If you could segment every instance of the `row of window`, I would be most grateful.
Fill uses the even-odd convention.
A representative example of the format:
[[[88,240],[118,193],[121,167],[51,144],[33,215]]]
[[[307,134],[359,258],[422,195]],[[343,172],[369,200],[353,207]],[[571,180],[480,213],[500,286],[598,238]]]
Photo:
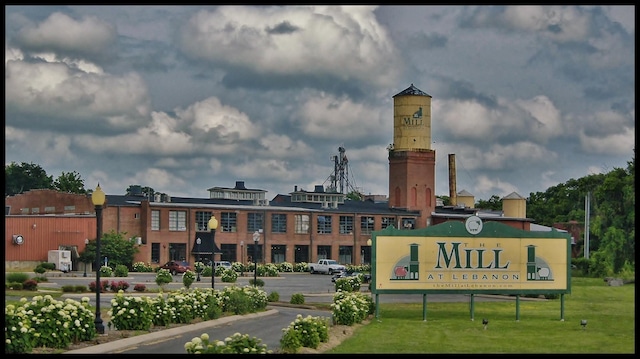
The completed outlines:
[[[262,252],[266,249],[261,245],[257,246],[254,251],[253,245],[249,245],[245,248],[240,247],[239,251],[237,244],[221,244],[221,260],[225,261],[249,263],[255,260],[259,262],[263,261],[266,254]],[[168,254],[170,260],[189,261],[193,260],[206,262],[211,257],[194,255],[191,259],[191,255],[185,243],[169,243]],[[268,247],[271,251],[270,255],[271,263],[281,263],[286,261],[287,245],[272,245]],[[306,245],[294,245],[293,259],[295,263],[305,262],[309,262],[309,252],[310,246]],[[339,246],[338,262],[343,263],[352,263],[355,257],[354,246]],[[318,259],[331,259],[332,249],[330,245],[316,245]],[[159,265],[161,256],[161,247],[160,243],[151,243],[151,262]],[[360,259],[361,263],[370,263],[371,257],[371,247],[360,247],[361,254]],[[257,258],[252,257],[254,253],[257,253]]]
[[[169,215],[168,229],[171,231],[187,231],[186,220],[187,211],[178,211],[170,210]],[[219,230],[223,232],[237,232],[237,212],[221,212],[219,220]],[[271,213],[271,233],[287,233],[287,214]],[[298,214],[294,216],[294,232],[297,234],[308,234],[310,229],[310,216],[306,214]],[[333,221],[334,216],[330,215],[317,215],[316,233],[321,234],[331,234]],[[246,232],[254,232],[263,229],[263,213],[250,213],[247,214]],[[197,231],[208,231],[208,222],[214,212],[200,211],[195,212],[195,223]],[[354,230],[354,216],[344,215],[339,215],[339,234],[352,234]],[[361,234],[370,234],[374,229],[375,219],[371,216],[361,216],[359,223]],[[160,210],[151,210],[151,230],[160,230],[161,226],[160,219]],[[382,217],[381,228],[382,229],[394,224],[394,217]]]

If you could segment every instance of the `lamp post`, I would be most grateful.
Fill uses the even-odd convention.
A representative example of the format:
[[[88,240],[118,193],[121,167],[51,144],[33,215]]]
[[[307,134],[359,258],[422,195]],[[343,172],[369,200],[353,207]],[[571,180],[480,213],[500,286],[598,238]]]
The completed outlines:
[[[372,246],[372,241],[370,237],[367,241],[367,245],[370,247]],[[370,248],[369,249],[370,254],[369,257],[369,264],[371,264],[372,249]]]
[[[198,237],[196,240],[198,256],[198,259],[196,263],[196,267],[197,277],[196,281],[201,281],[200,274],[201,269],[199,265],[200,261],[200,250],[201,239]]]
[[[241,276],[244,277],[244,252],[243,248],[244,242],[243,240],[240,241],[241,253],[241,264],[242,262],[241,271]]]
[[[257,286],[257,246],[260,239],[260,233],[256,230],[253,235],[254,247],[254,253],[253,257],[254,261],[254,286]]]
[[[102,227],[102,211],[106,196],[100,187],[98,182],[98,185],[92,194],[91,198],[95,208],[96,213],[97,225],[96,248],[96,256],[95,260],[96,266],[96,307],[94,324],[98,334],[104,334],[105,330],[100,311],[100,294],[101,290],[100,275],[100,251]]]
[[[86,258],[83,258],[84,268],[84,272],[83,277],[87,277],[87,265]],[[86,248],[89,242],[89,239],[85,239],[84,244],[85,242],[85,253],[87,249]]]
[[[218,222],[214,215],[213,214],[208,222],[208,227],[211,231],[212,235],[212,253],[211,255],[212,259],[211,258],[212,267],[211,288],[214,289],[215,266],[215,256],[214,258],[216,245],[215,244],[215,232],[218,226]]]

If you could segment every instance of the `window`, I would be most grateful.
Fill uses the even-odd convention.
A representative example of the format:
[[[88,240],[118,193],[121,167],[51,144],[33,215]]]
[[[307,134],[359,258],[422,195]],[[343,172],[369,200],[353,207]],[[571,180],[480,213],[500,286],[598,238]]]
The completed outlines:
[[[262,213],[253,213],[249,212],[247,218],[247,231],[251,233],[252,233],[260,229],[263,229],[263,217]]]
[[[354,217],[352,216],[340,216],[339,220],[340,222],[339,234],[351,234],[353,233],[353,229]]]
[[[287,218],[286,214],[272,214],[271,223],[271,232],[274,233],[286,233],[287,229]]]
[[[327,216],[321,215],[317,217],[317,233],[320,234],[328,234],[332,233],[331,229],[332,223],[332,216]]]
[[[374,229],[374,217],[364,216],[362,216],[360,222],[360,226],[361,234],[371,234]]]
[[[139,219],[140,217],[140,213],[135,213],[134,215],[134,219]]]
[[[169,211],[169,230],[172,231],[186,231],[186,211]]]
[[[393,226],[394,222],[394,217],[382,217],[382,222],[381,229],[385,229],[386,228],[389,226]]]
[[[414,229],[415,227],[415,219],[413,218],[402,218],[402,229]]]
[[[298,234],[308,234],[309,232],[309,215],[295,215],[295,233]]]
[[[196,230],[199,231],[209,231],[208,224],[208,222],[212,216],[213,213],[208,211],[197,211],[195,214],[196,226]]]
[[[237,218],[237,214],[234,212],[222,212],[221,214],[220,225],[222,229],[222,232],[236,232],[237,228],[236,225]]]
[[[151,248],[151,263],[159,263],[160,261],[160,243],[152,243]]]
[[[160,211],[158,210],[152,210],[151,213],[151,230],[160,230]]]
[[[318,245],[317,248],[317,259],[331,259],[331,246],[329,245]]]
[[[353,246],[339,246],[339,253],[338,262],[341,263],[348,263],[348,264],[352,263],[352,256]]]

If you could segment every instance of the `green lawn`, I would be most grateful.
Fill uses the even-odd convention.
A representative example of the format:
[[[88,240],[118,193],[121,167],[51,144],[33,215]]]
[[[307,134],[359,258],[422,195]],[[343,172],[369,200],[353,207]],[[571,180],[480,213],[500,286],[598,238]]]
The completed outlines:
[[[560,299],[541,301],[520,301],[520,320],[516,321],[515,300],[503,302],[474,302],[474,322],[470,318],[469,303],[429,303],[427,298],[427,321],[423,321],[422,304],[400,304],[380,303],[379,321],[373,317],[370,323],[357,329],[354,335],[326,353],[519,353],[635,353],[635,283],[617,287],[608,286],[602,279],[573,277],[572,282],[572,293],[565,295],[565,321],[560,321]],[[487,330],[483,329],[482,318],[489,318]],[[580,323],[585,318],[588,322],[584,330]]]

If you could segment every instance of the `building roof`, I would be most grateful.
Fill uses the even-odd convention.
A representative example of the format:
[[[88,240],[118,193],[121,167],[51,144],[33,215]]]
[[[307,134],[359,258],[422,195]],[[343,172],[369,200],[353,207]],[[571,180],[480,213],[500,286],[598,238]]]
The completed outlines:
[[[215,253],[221,253],[220,248],[214,242],[213,233],[210,231],[206,232],[196,232],[193,243],[192,253],[197,254],[204,254],[211,255],[215,250]],[[198,246],[197,241],[198,237],[201,243]]]
[[[397,96],[415,95],[431,97],[430,95],[422,91],[415,87],[412,82],[411,86],[397,94],[393,96],[394,98]]]
[[[389,208],[388,202],[379,202],[371,200],[360,201],[354,200],[346,200],[335,209],[330,202],[325,208],[321,203],[299,202],[291,202],[291,195],[285,195],[279,194],[270,201],[268,206],[257,205],[251,200],[218,199],[204,198],[172,197],[168,200],[163,202],[156,202],[143,196],[119,195],[107,195],[106,205],[119,206],[139,206],[142,201],[149,200],[151,206],[164,206],[207,207],[215,208],[236,207],[249,210],[261,210],[268,209],[272,211],[282,210],[284,211],[289,210],[340,213],[349,213],[376,214],[394,216],[398,215],[419,216],[421,211],[410,211],[405,209]]]

